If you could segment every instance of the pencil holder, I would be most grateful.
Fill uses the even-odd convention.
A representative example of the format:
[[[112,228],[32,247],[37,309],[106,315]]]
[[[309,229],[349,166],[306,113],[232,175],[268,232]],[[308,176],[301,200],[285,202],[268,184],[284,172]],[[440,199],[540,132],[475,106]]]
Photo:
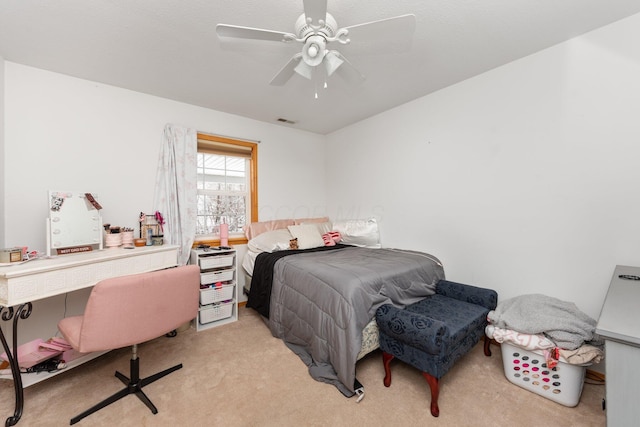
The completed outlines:
[[[107,233],[109,234],[105,234],[105,246],[109,248],[111,248],[118,247],[122,245],[122,234],[120,233]]]

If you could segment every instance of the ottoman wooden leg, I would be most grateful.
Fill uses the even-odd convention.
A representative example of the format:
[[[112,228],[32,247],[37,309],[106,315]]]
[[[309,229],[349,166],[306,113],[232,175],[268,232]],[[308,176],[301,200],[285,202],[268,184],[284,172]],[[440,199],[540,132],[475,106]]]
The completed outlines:
[[[491,356],[492,354],[490,349],[490,345],[491,339],[485,336],[484,339],[484,352],[485,356]]]
[[[390,362],[396,357],[392,355],[383,351],[382,353],[383,363],[385,371],[385,375],[383,383],[388,388],[391,384],[391,377]]]
[[[439,394],[439,380],[426,372],[422,372],[422,374],[428,383],[430,388],[431,396],[431,401],[430,408],[432,416],[437,417],[439,416],[438,398]]]

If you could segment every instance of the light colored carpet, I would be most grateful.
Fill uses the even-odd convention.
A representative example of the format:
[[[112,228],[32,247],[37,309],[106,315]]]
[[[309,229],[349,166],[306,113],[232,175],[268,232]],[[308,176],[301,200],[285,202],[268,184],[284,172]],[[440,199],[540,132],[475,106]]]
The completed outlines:
[[[162,337],[139,346],[142,378],[182,361],[183,368],[148,386],[144,390],[160,412],[155,416],[133,394],[82,420],[78,426],[349,426],[415,425],[462,426],[605,426],[605,416],[600,406],[605,390],[603,385],[585,384],[580,403],[574,408],[566,407],[509,383],[504,375],[499,348],[492,346],[493,356],[485,357],[480,343],[442,378],[439,403],[440,418],[432,418],[429,409],[430,393],[427,383],[418,371],[400,362],[393,363],[391,388],[383,387],[384,371],[379,351],[370,354],[357,364],[358,379],[365,385],[366,395],[361,402],[346,398],[333,386],[315,381],[308,375],[306,365],[279,340],[272,337],[267,327],[252,309],[240,308],[238,322],[198,333],[192,328],[173,338]],[[60,375],[25,389],[25,411],[19,426],[67,426],[71,418],[121,388],[122,384],[113,376],[116,369],[128,375],[130,349],[119,349]],[[14,390],[10,381],[0,381],[0,418],[13,414]]]

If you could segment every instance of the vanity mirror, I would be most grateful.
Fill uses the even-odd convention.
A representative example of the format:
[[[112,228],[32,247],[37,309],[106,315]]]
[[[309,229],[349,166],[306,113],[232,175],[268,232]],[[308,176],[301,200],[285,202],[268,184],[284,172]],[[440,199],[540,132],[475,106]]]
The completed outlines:
[[[47,219],[47,256],[51,256],[51,249],[56,250],[57,254],[73,253],[91,250],[95,247],[102,250],[102,219],[100,214],[101,206],[98,202],[96,194],[65,191],[49,191],[48,198],[49,217]]]

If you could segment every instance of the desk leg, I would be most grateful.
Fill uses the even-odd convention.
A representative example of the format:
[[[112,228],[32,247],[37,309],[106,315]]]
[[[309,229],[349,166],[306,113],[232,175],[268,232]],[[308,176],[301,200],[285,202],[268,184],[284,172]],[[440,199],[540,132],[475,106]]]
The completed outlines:
[[[13,324],[12,351],[10,349],[1,328],[0,331],[0,338],[3,347],[8,359],[13,377],[15,394],[15,406],[14,415],[6,419],[5,426],[12,426],[17,424],[22,415],[24,404],[24,392],[19,365],[17,358],[17,329],[18,319],[25,319],[29,317],[32,311],[32,303],[21,304],[15,312],[13,307],[0,307],[0,313],[3,321],[8,321],[13,319]]]

